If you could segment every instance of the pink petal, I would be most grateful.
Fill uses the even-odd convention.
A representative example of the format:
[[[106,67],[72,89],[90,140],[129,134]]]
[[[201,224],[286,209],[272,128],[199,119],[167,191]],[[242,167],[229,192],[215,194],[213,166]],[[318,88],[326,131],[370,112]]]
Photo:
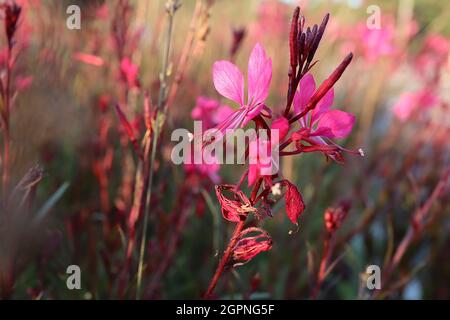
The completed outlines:
[[[270,58],[268,58],[263,47],[258,43],[257,43],[253,49],[250,56],[248,66],[248,104],[253,105],[261,103],[267,98],[272,75],[272,62]]]
[[[318,126],[313,135],[320,136],[324,136],[330,138],[343,138],[347,137],[350,133],[353,127],[355,120],[355,116],[349,113],[339,110],[332,110],[324,113],[320,118],[318,122]]]
[[[299,92],[296,92],[294,98],[293,105],[294,103],[294,109],[297,114],[301,112],[302,112],[312,96],[314,92],[316,87],[315,82],[313,76],[309,73],[308,72],[301,80],[299,86]]]
[[[243,104],[244,85],[244,81],[243,76],[240,70],[232,63],[228,61],[216,61],[213,66],[213,79],[214,85],[216,89],[220,94],[229,99],[234,101],[242,106]]]
[[[333,103],[334,99],[334,90],[332,87],[319,102],[313,111],[312,114],[311,122],[313,123],[318,120],[320,116],[324,113],[329,110]]]
[[[262,110],[264,106],[264,104],[257,104],[253,109],[249,110],[249,111],[243,121],[241,127],[247,126],[246,125],[246,124],[258,115],[259,115]]]

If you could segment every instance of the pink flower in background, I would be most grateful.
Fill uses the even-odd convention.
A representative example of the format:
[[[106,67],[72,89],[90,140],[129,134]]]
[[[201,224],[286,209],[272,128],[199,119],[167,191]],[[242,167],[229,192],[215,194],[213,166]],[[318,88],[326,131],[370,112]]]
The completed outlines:
[[[225,118],[232,114],[234,110],[227,105],[221,105],[220,102],[214,99],[202,96],[197,98],[195,106],[191,113],[192,119],[202,121],[203,130],[206,130],[212,128],[221,122]]]
[[[195,106],[191,113],[192,119],[202,121],[202,130],[207,130],[215,126],[223,119],[233,113],[233,109],[226,105],[221,105],[217,100],[202,96],[197,98]],[[205,159],[206,154],[203,154],[203,160],[201,164],[197,164],[192,161],[184,166],[185,171],[188,175],[194,173],[208,178],[214,183],[220,183],[220,178],[219,173],[220,167],[219,162],[210,154],[208,159]]]
[[[353,127],[355,120],[354,115],[340,110],[331,110],[334,98],[334,90],[332,87],[319,102],[315,108],[309,113],[309,117],[300,118],[301,126],[310,130],[309,136],[317,138],[316,141],[320,141],[321,143],[325,143],[324,138],[344,138],[349,135]],[[299,89],[294,98],[294,109],[296,113],[301,113],[305,108],[312,96],[316,88],[315,82],[313,76],[310,74],[306,74],[300,82]]]
[[[282,141],[289,131],[289,123],[287,119],[283,117],[280,117],[271,124],[271,140],[265,140],[257,139],[250,142],[249,149],[249,160],[248,185],[251,186],[258,180],[260,176],[267,175],[271,175],[273,171],[273,166],[277,166],[272,157],[272,149],[278,145]],[[278,134],[273,134],[275,130]]]
[[[274,39],[283,35],[289,31],[289,24],[285,22],[288,21],[290,13],[290,8],[287,4],[276,1],[262,1],[259,6],[257,10],[257,18],[255,22],[250,26],[250,32],[251,38],[261,40],[266,37]],[[305,5],[303,2],[302,6],[304,9]]]
[[[400,120],[405,121],[409,119],[416,112],[420,109],[427,109],[434,106],[439,102],[439,98],[429,89],[424,89],[417,92],[411,92],[403,93],[400,97],[398,102],[394,105],[393,110],[394,115]]]
[[[317,104],[316,107],[299,120],[301,129],[292,134],[291,139],[296,142],[297,146],[305,152],[321,151],[328,157],[338,162],[343,162],[341,151],[357,154],[364,156],[363,150],[354,151],[346,149],[338,145],[330,139],[337,138],[345,138],[350,134],[355,122],[355,118],[352,114],[339,110],[331,110],[334,98],[334,91],[332,87],[321,99]],[[296,113],[302,113],[308,104],[316,89],[314,79],[311,74],[306,74],[299,83],[299,90],[294,97],[294,109]],[[302,145],[300,141],[306,141],[308,145]]]
[[[380,57],[393,54],[394,52],[394,47],[393,42],[394,38],[393,29],[389,26],[379,29],[368,29],[366,25],[360,25],[359,28],[360,35],[362,42],[362,46],[363,52],[365,56],[368,61],[373,62],[379,59]]]
[[[243,75],[237,66],[230,62],[224,60],[215,62],[213,66],[213,80],[216,90],[223,96],[235,102],[239,105],[239,109],[235,111],[218,125],[218,129],[223,132],[227,129],[235,129],[241,126],[245,126],[250,120],[259,115],[263,108],[268,109],[264,104],[265,99],[267,98],[272,75],[272,62],[261,45],[257,42],[251,53],[248,64],[248,89],[247,100],[245,100],[244,93],[244,79]]]
[[[286,188],[285,196],[286,212],[289,219],[293,224],[298,225],[298,220],[300,216],[305,210],[305,204],[301,195],[301,194],[296,186],[288,181],[289,180],[284,180],[283,183]]]
[[[347,39],[343,44],[341,50],[345,52],[351,51],[355,52],[369,62],[375,62],[382,57],[392,55],[396,52],[394,44],[394,26],[390,19],[384,18],[380,29],[369,29],[365,23],[359,23],[356,27],[346,28],[341,28],[341,31]]]
[[[124,78],[130,87],[137,87],[138,85],[138,67],[134,64],[133,64],[129,58],[125,58],[121,60],[120,68],[121,72]]]
[[[206,154],[203,154],[203,161],[199,164],[195,164],[193,159],[190,164],[185,164],[184,167],[186,174],[196,174],[201,177],[205,177],[215,184],[217,184],[221,181],[219,173],[220,169],[220,165],[217,160],[217,159],[210,157],[206,159]]]
[[[96,9],[95,13],[95,17],[100,20],[107,20],[109,16],[109,8],[107,4],[105,3]]]
[[[272,239],[268,233],[262,229],[253,227],[246,229],[240,234],[240,238],[237,242],[233,251],[233,257],[234,267],[244,264],[251,260],[260,253],[266,251],[270,250],[272,247]],[[256,235],[250,236],[246,236],[251,233],[256,233]]]

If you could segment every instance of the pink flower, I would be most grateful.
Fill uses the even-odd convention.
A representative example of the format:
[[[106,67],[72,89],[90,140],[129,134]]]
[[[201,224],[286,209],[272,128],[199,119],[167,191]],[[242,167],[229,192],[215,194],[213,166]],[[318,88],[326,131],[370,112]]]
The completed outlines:
[[[218,128],[222,133],[227,129],[234,129],[245,126],[250,120],[259,115],[263,108],[268,109],[264,104],[265,99],[267,98],[272,75],[272,63],[271,59],[267,57],[263,47],[257,42],[251,53],[248,64],[248,88],[247,101],[244,97],[244,79],[243,75],[237,66],[230,62],[224,60],[215,62],[213,66],[213,80],[216,90],[223,96],[235,102],[239,105],[239,109],[234,112],[219,124]]]
[[[305,152],[320,151],[337,162],[343,162],[341,151],[358,154],[364,156],[363,150],[354,151],[345,149],[335,143],[330,139],[337,138],[345,138],[350,134],[355,122],[355,118],[352,114],[339,110],[331,110],[330,108],[333,103],[334,97],[334,91],[331,87],[319,101],[314,109],[307,113],[299,120],[302,128],[298,131],[292,134],[291,139],[296,142],[298,148]],[[314,95],[316,88],[314,79],[311,74],[306,74],[300,82],[299,87],[300,91],[295,94],[293,103],[295,112],[299,114],[303,112]],[[301,144],[301,141],[305,141],[310,145],[306,146]]]
[[[426,109],[432,107],[438,103],[439,101],[438,97],[429,89],[424,89],[417,92],[411,92],[403,93],[400,97],[398,102],[394,105],[393,110],[394,115],[400,120],[405,121],[409,119],[413,114],[421,108]]]
[[[278,168],[278,163],[274,159],[272,155],[272,150],[282,141],[289,131],[289,123],[287,119],[283,117],[280,117],[271,124],[271,139],[257,139],[249,143],[249,161],[248,184],[250,186],[254,184],[261,176],[275,174]]]
[[[216,195],[220,204],[223,217],[225,219],[232,222],[238,222],[246,218],[249,213],[257,213],[259,210],[252,206],[250,201],[247,197],[241,190],[237,190],[235,185],[216,185],[215,187]]]
[[[217,125],[223,119],[229,116],[234,111],[228,105],[220,105],[219,101],[203,96],[199,96],[196,101],[196,105],[191,113],[191,117],[195,120],[202,120],[202,130],[207,130]],[[202,177],[207,177],[211,181],[216,184],[220,182],[220,174],[219,176],[220,166],[219,161],[211,155],[209,159],[204,159],[207,155],[203,154],[203,163],[197,164],[192,161],[184,166],[184,168],[187,174],[195,173]]]
[[[210,180],[214,184],[220,183],[221,179],[219,173],[220,169],[220,165],[218,160],[212,156],[208,156],[205,154],[203,154],[202,163],[198,164],[194,163],[193,159],[191,159],[191,162],[184,165],[184,169],[187,175],[191,174],[195,174],[202,178],[206,178]]]
[[[125,58],[121,60],[120,69],[123,77],[130,87],[137,87],[138,85],[138,67],[134,64],[133,64],[129,58]]]
[[[309,136],[319,138],[315,140],[323,142],[324,143],[323,139],[340,138],[344,138],[349,135],[353,127],[356,118],[351,114],[340,110],[330,110],[334,99],[334,90],[332,87],[318,103],[315,108],[309,113],[309,117],[304,117],[300,120],[302,127],[307,128],[310,130]],[[300,92],[296,92],[294,99],[294,109],[296,113],[301,113],[305,108],[315,91],[316,87],[314,79],[312,75],[308,73],[301,79],[299,87]]]
[[[252,227],[244,230],[239,236],[239,239],[233,249],[233,254],[232,258],[235,267],[246,263],[262,252],[270,250],[272,247],[272,240],[269,234],[265,231],[259,228]],[[246,236],[251,233],[257,233],[253,236]]]
[[[206,130],[212,128],[221,122],[221,120],[227,117],[233,113],[233,109],[227,105],[221,105],[219,101],[203,96],[197,98],[195,106],[191,113],[192,119],[202,121],[203,130]]]

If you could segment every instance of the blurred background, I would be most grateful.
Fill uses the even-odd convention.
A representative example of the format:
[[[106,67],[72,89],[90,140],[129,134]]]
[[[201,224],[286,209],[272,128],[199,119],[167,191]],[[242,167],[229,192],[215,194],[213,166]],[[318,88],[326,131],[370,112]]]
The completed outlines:
[[[267,105],[278,115],[284,109],[288,79],[290,22],[295,5],[299,5],[308,25],[319,24],[327,12],[331,17],[316,56],[318,62],[312,70],[317,83],[322,82],[350,51],[355,57],[336,86],[333,106],[354,114],[357,121],[350,137],[338,143],[351,150],[364,149],[365,157],[347,156],[344,166],[331,162],[316,153],[286,158],[282,165],[283,176],[299,187],[306,205],[297,233],[288,233],[294,228],[285,217],[284,205],[275,204],[272,217],[262,224],[273,238],[273,247],[248,263],[225,273],[216,290],[217,298],[310,299],[324,248],[324,214],[327,208],[349,205],[348,215],[336,235],[330,267],[317,298],[326,299],[450,299],[450,218],[448,185],[450,122],[449,112],[450,92],[450,2],[434,0],[359,0],[257,1],[182,1],[174,16],[169,64],[169,108],[156,157],[143,284],[153,288],[151,298],[198,298],[205,291],[234,225],[222,218],[214,190],[214,182],[200,172],[194,173],[170,162],[170,133],[177,128],[193,128],[191,113],[199,96],[220,99],[212,83],[211,67],[215,60],[231,60],[246,71],[248,55],[256,42],[261,42],[273,62],[273,76]],[[158,99],[164,48],[167,38],[166,1],[94,1],[16,0],[22,8],[13,49],[19,52],[12,73],[14,97],[11,113],[10,185],[24,191],[31,205],[16,211],[4,204],[0,221],[0,288],[3,298],[46,299],[91,299],[134,298],[138,251],[132,254],[128,277],[121,277],[129,232],[129,218],[138,161],[113,104],[120,103],[140,143],[145,133],[144,94],[147,90],[155,103]],[[379,265],[382,271],[391,268],[388,281],[377,295],[366,288],[366,266]],[[82,269],[82,290],[66,289],[66,268],[74,263]],[[238,165],[222,165],[219,179],[224,183],[236,183],[244,169]],[[68,6],[75,4],[81,8],[81,29],[69,30],[66,25]],[[7,70],[6,41],[2,30],[1,77]],[[22,185],[30,176],[30,167],[37,183]],[[136,233],[141,234],[142,217],[138,218]],[[407,248],[401,246],[407,236]]]

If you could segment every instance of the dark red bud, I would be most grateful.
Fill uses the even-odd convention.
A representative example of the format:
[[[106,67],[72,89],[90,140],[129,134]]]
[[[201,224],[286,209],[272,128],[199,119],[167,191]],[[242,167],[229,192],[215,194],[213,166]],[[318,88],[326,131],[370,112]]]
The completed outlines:
[[[290,65],[294,70],[298,63],[298,45],[297,41],[298,29],[298,23],[300,11],[300,7],[296,7],[292,18],[290,34],[289,40],[290,52]]]

